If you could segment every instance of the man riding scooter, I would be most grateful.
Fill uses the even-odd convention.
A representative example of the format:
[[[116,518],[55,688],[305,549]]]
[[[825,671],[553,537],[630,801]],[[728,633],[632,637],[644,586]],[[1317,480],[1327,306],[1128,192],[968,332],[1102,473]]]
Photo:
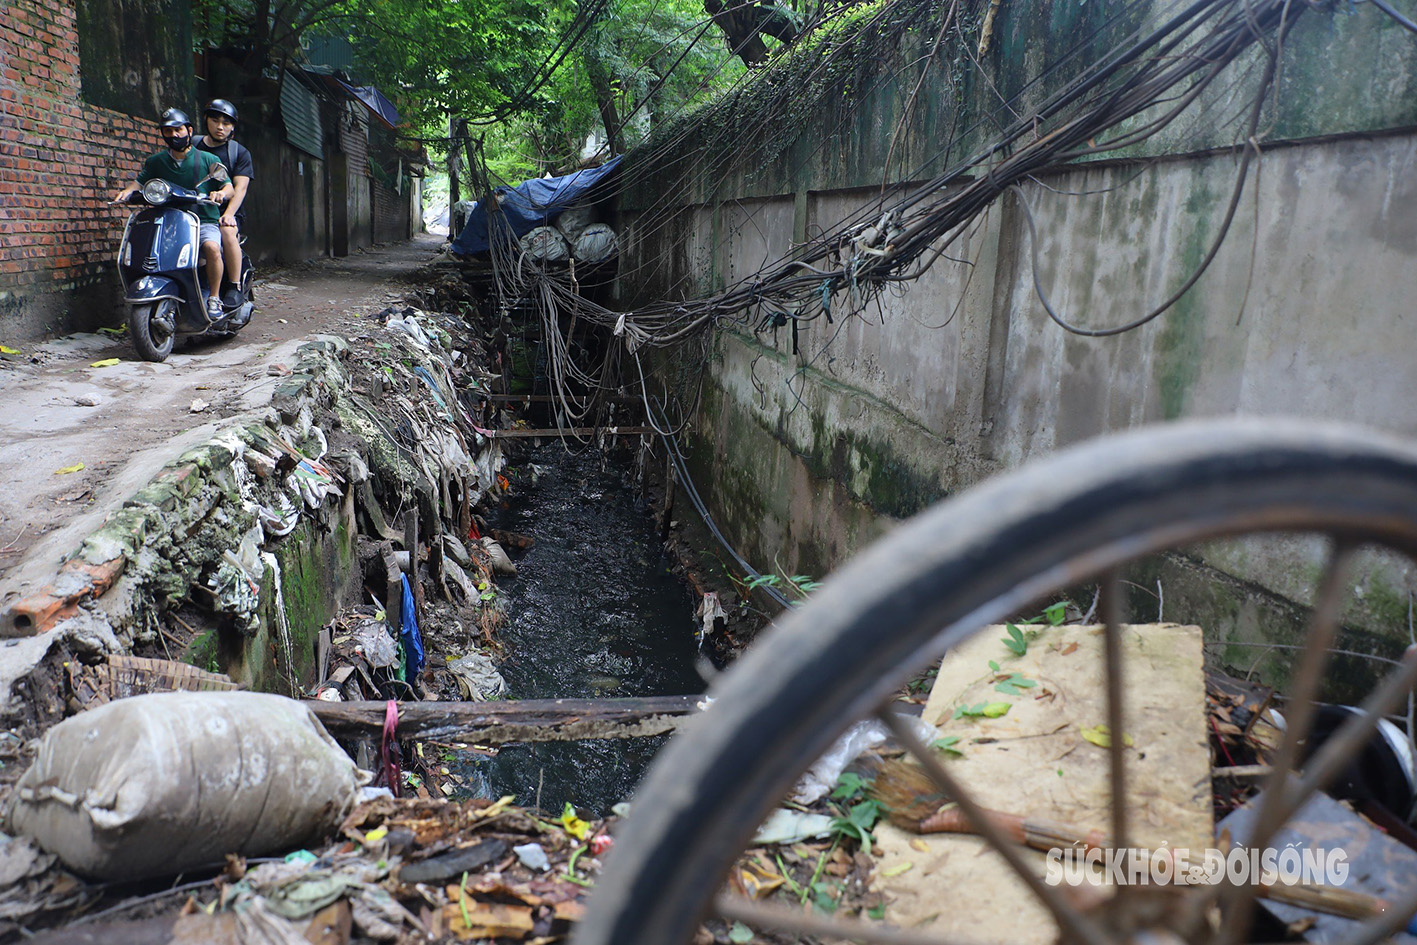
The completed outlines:
[[[227,99],[210,100],[204,111],[205,134],[196,138],[195,145],[199,150],[214,154],[229,171],[234,193],[222,212],[219,222],[221,233],[226,283],[222,297],[228,308],[243,302],[243,253],[240,236],[244,229],[245,211],[244,204],[250,182],[255,177],[250,151],[233,138],[238,115],[236,108]]]
[[[193,209],[200,221],[200,251],[206,266],[208,289],[205,305],[208,316],[214,319],[222,316],[223,310],[219,295],[223,271],[223,258],[221,238],[218,222],[221,215],[219,204],[231,198],[235,190],[230,183],[222,183],[212,178],[212,169],[221,163],[216,156],[193,147],[193,127],[186,113],[174,108],[165,111],[159,121],[159,130],[168,148],[147,157],[135,183],[129,185],[116,195],[115,203],[127,202],[128,198],[150,180],[160,179],[179,186],[199,190],[212,202],[204,202]]]

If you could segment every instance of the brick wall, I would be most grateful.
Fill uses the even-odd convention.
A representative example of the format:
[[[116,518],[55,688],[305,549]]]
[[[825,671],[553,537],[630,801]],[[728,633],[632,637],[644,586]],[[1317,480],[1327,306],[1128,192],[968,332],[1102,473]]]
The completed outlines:
[[[112,323],[119,311],[113,258],[126,214],[103,204],[125,183],[134,178],[143,158],[159,146],[152,118],[138,119],[112,110],[85,105],[81,99],[78,41],[74,0],[6,0],[0,4],[0,342],[30,340],[40,336]]]

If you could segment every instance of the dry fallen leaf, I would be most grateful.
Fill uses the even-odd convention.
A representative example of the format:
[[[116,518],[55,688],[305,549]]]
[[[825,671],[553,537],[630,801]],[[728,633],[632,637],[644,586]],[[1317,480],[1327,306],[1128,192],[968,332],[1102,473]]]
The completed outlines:
[[[86,465],[82,462],[56,470],[54,474],[57,475],[64,475],[74,473],[83,470]]]
[[[922,840],[918,838],[912,838],[909,842],[909,846],[918,852],[929,852],[929,846]]]
[[[1090,728],[1080,727],[1080,732],[1084,740],[1098,747],[1105,748],[1110,748],[1111,742],[1110,728],[1105,723]],[[1122,736],[1123,744],[1127,747],[1132,747],[1134,743],[1132,736],[1124,732]]]
[[[531,907],[496,903],[483,903],[464,895],[460,901],[453,902],[443,908],[443,918],[450,930],[460,939],[512,938],[523,939],[533,932],[534,926]]]

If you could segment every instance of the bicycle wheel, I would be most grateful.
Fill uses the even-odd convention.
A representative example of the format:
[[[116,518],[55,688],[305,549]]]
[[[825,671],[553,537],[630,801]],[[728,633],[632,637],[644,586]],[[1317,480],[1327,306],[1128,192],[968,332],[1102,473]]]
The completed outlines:
[[[1308,643],[1291,680],[1288,729],[1278,751],[1252,844],[1259,847],[1372,732],[1382,708],[1356,719],[1307,764],[1302,783],[1281,780],[1298,761],[1337,622],[1344,566],[1356,545],[1375,544],[1409,555],[1417,546],[1417,449],[1381,435],[1309,423],[1233,420],[1163,426],[1084,444],[989,481],[912,519],[835,573],[803,607],[787,614],[711,687],[714,704],[668,745],[647,775],[574,938],[577,945],[677,945],[688,942],[708,914],[781,923],[745,901],[715,900],[729,868],[763,819],[810,764],[855,720],[878,713],[1049,909],[1069,941],[1112,942],[1138,931],[1118,899],[1100,912],[1076,909],[1025,867],[1017,848],[997,834],[924,746],[883,707],[907,680],[975,630],[1023,611],[1056,591],[1094,580],[1102,586],[1110,731],[1124,731],[1117,645],[1121,622],[1119,569],[1150,554],[1202,541],[1245,534],[1303,531],[1332,537],[1329,561],[1313,600]],[[1204,887],[1193,890],[1197,917],[1218,902],[1227,917],[1219,933],[1199,918],[1193,927],[1158,930],[1171,940],[1243,942],[1252,900],[1243,887]],[[840,940],[911,942],[938,939],[833,919],[792,918],[786,926]],[[1114,844],[1126,845],[1122,738],[1108,748]],[[1417,648],[1411,650],[1374,699],[1394,704],[1417,682]],[[1396,905],[1391,915],[1417,909],[1416,901]],[[1387,927],[1373,927],[1362,941],[1374,941]]]

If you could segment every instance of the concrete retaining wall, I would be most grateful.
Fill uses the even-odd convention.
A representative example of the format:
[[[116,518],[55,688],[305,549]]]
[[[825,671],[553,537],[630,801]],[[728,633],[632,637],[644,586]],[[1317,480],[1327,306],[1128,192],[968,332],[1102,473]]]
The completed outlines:
[[[807,323],[793,355],[790,329],[718,331],[698,426],[697,477],[726,530],[750,560],[818,575],[907,515],[1000,469],[1095,435],[1166,419],[1236,414],[1329,417],[1417,436],[1412,299],[1417,293],[1417,153],[1411,84],[1417,44],[1374,10],[1311,10],[1285,43],[1283,83],[1266,125],[1272,130],[1227,239],[1206,276],[1173,309],[1139,330],[1111,338],[1079,338],[1052,324],[1036,296],[1028,233],[1016,197],[996,201],[958,244],[921,279],[855,318]],[[665,189],[636,185],[622,198],[623,303],[719,290],[782,256],[806,233],[820,232],[879,197],[888,140],[919,70],[906,71],[918,36],[875,72],[852,77],[861,101],[845,120],[840,100],[821,102],[799,138],[774,157],[748,141],[736,159],[707,125],[684,135],[706,149],[689,165],[678,148],[631,156],[626,173],[643,174]],[[1238,133],[1216,117],[1235,113],[1256,73],[1254,57],[1235,66],[1235,79],[1172,130],[1120,161],[1061,170],[1043,183],[1076,196],[1025,185],[1039,231],[1038,277],[1060,311],[1091,328],[1125,323],[1167,297],[1195,269],[1217,234],[1239,161],[1224,145]],[[1015,90],[1050,66],[1080,28],[1030,5],[1006,5],[986,73]],[[1261,592],[1298,596],[1321,551],[1313,543],[1209,550],[1206,559]],[[936,69],[900,146],[917,157],[981,113],[981,77],[959,86]],[[1406,566],[1371,558],[1349,618],[1406,640],[1405,600],[1413,578]],[[1033,102],[1057,86],[1044,83],[1023,96]]]

